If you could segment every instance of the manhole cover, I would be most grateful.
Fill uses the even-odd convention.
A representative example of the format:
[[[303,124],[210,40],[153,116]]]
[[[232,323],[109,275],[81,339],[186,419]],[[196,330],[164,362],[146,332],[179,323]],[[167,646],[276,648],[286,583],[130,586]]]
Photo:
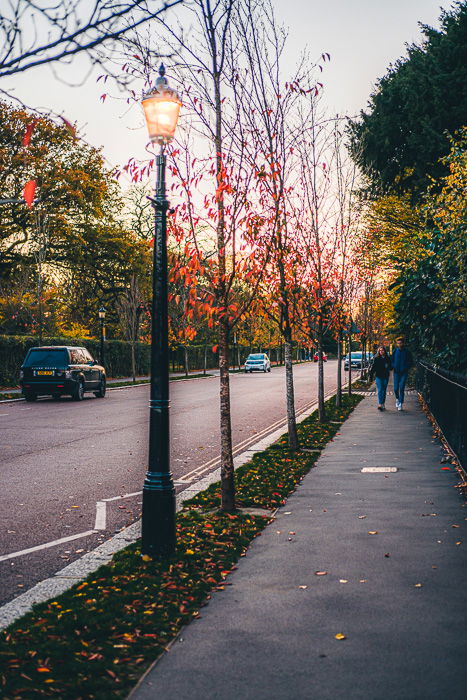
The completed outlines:
[[[393,473],[398,471],[398,467],[384,466],[381,466],[377,467],[365,467],[361,469],[361,473]]]

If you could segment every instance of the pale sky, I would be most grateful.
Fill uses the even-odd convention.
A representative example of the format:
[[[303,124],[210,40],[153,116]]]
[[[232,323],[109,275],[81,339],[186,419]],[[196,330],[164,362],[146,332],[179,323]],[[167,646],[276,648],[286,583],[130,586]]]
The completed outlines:
[[[364,108],[377,79],[384,75],[389,65],[405,53],[405,43],[419,42],[421,35],[417,22],[437,27],[441,8],[450,9],[451,0],[273,0],[279,21],[289,27],[290,42],[284,66],[285,75],[289,66],[291,72],[301,51],[308,44],[312,58],[328,51],[332,58],[321,78],[325,86],[325,102],[333,113],[354,115]],[[126,114],[123,103],[109,98],[103,103],[98,99],[106,89],[101,82],[96,84],[95,75],[79,87],[68,87],[56,78],[50,67],[38,67],[15,79],[14,87],[17,95],[28,105],[53,110],[78,123],[80,133],[92,145],[102,148],[109,165],[123,165],[130,157],[145,158],[146,133],[140,116],[135,109]],[[85,63],[80,59],[64,72],[68,80],[80,81]],[[170,63],[166,62],[167,73],[170,79]],[[3,82],[3,87],[13,87]]]

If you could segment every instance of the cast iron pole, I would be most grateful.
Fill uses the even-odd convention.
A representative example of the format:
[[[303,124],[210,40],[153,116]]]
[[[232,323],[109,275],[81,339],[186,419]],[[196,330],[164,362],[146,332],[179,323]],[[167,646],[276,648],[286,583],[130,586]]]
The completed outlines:
[[[103,367],[104,365],[105,354],[104,351],[105,328],[105,320],[102,318],[100,318],[100,362]]]
[[[168,205],[165,189],[165,173],[166,159],[162,148],[156,159],[157,175],[155,197],[151,200],[155,210],[155,223],[152,312],[151,357],[149,447],[148,469],[143,489],[142,540],[142,554],[157,557],[170,556],[175,550],[175,491],[170,470],[169,417],[169,375],[167,261],[166,220]]]

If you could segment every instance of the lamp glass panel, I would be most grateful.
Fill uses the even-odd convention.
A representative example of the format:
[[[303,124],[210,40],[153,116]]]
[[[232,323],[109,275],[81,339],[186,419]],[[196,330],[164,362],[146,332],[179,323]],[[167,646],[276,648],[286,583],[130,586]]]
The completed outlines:
[[[178,101],[169,100],[159,97],[151,97],[142,101],[149,135],[151,141],[157,143],[163,144],[172,141],[174,137],[181,105]]]

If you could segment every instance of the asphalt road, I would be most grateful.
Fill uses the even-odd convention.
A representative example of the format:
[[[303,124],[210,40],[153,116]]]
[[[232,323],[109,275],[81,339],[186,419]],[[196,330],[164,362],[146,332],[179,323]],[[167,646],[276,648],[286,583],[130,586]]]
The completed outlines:
[[[0,515],[0,604],[9,601],[139,518],[141,505],[140,493],[145,476],[148,438],[148,385],[111,391],[104,399],[97,399],[90,393],[82,403],[64,398],[58,402],[46,399],[30,405],[23,402],[0,404],[0,463],[2,475],[2,507]],[[171,468],[178,492],[217,467],[219,451],[218,376],[171,383]],[[231,390],[234,450],[239,453],[277,427],[277,422],[285,418],[284,368],[274,368],[270,374],[231,374]],[[297,412],[316,402],[318,365],[306,363],[294,367]],[[335,390],[336,361],[329,361],[325,366],[325,393]],[[38,550],[11,557],[5,557],[34,547]],[[76,537],[66,542],[43,546],[65,538]]]

